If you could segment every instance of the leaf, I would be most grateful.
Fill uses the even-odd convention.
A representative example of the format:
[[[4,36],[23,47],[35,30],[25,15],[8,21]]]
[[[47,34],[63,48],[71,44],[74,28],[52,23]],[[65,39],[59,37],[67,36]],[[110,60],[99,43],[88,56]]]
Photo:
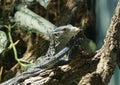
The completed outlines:
[[[91,40],[90,40],[88,45],[89,49],[90,52],[94,52],[96,49],[96,44]]]
[[[51,0],[37,0],[37,2],[39,2],[41,6],[45,7],[43,8],[47,8],[47,7]]]
[[[21,0],[21,2],[33,2],[35,0]]]
[[[35,2],[36,1],[37,2],[46,9],[51,0],[21,0],[21,2],[26,4],[29,5]]]
[[[7,44],[7,37],[5,32],[1,31],[0,32],[0,53],[4,52],[2,51],[6,49],[5,48]]]
[[[96,44],[91,40],[86,38],[82,41],[81,42],[82,47],[83,46],[86,51],[90,53],[95,51],[96,49]]]
[[[40,16],[36,14],[30,10],[26,8],[21,8],[20,10],[16,12],[14,17],[16,22],[18,23],[16,24],[18,24],[25,30],[40,33],[38,34],[48,35],[52,33],[50,32],[54,32],[53,31],[56,27],[56,26],[47,20]]]

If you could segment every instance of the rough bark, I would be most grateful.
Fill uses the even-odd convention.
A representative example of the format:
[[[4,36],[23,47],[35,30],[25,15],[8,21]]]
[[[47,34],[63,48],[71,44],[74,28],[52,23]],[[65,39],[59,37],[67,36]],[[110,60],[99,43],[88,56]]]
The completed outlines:
[[[82,78],[79,83],[79,85],[97,85],[95,84],[99,85],[97,84],[102,85],[107,85],[109,82],[113,73],[115,68],[115,64],[116,64],[119,58],[119,54],[118,56],[120,49],[120,1],[119,1],[115,10],[115,12],[112,18],[111,23],[107,32],[106,37],[104,41],[104,45],[102,47],[95,56],[96,58],[100,58],[100,60],[95,71],[89,74],[87,74],[83,77]],[[95,81],[96,83],[93,82]]]

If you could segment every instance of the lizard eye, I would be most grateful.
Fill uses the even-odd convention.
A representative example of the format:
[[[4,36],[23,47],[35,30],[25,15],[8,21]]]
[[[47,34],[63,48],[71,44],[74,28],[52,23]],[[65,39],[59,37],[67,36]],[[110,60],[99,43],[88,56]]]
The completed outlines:
[[[67,28],[64,28],[63,31],[67,31]]]
[[[58,36],[58,34],[56,33],[53,35]]]

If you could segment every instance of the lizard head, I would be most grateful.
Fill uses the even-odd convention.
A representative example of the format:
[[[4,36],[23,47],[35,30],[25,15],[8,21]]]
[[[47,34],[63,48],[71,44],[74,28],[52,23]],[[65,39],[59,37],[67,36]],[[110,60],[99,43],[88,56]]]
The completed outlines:
[[[63,36],[66,35],[70,37],[71,35],[71,37],[77,34],[80,30],[80,29],[71,25],[67,25],[65,26],[61,26],[55,29],[54,34],[56,36],[60,37],[62,34]]]
[[[80,29],[71,25],[64,25],[66,26],[61,26],[56,28],[53,33],[55,41],[56,52],[58,52],[62,49],[68,44],[72,37],[74,37],[80,30]]]

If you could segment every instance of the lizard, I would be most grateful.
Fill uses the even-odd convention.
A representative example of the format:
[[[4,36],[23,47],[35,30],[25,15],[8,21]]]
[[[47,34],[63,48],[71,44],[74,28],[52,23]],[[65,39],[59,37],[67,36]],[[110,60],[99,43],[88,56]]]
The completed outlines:
[[[80,29],[71,25],[72,24],[68,24],[68,25],[58,27],[52,32],[50,36],[50,41],[51,39],[50,44],[48,50],[46,54],[46,57],[51,56],[52,56],[57,53],[65,47],[71,39],[73,37],[80,31]]]
[[[69,24],[67,25],[58,27],[51,33],[50,38],[50,44],[47,52],[45,56],[40,56],[34,63],[30,64],[26,67],[26,70],[34,69],[43,65],[45,65],[48,69],[49,65],[50,64],[46,64],[46,66],[45,63],[49,61],[51,62],[50,59],[55,58],[53,56],[63,49],[65,47],[69,44],[68,43],[71,39],[73,37],[80,31],[80,29]],[[56,58],[56,60],[54,64],[57,64],[55,63],[59,62],[60,59],[66,62],[66,61],[70,60],[68,58],[69,58],[67,55],[67,58],[61,58],[59,56],[59,59]]]
[[[62,61],[64,62],[69,61],[69,52],[68,55],[68,56],[64,58],[62,57],[64,56],[59,57],[55,58],[57,57],[53,57],[58,53],[62,50],[62,49],[66,47],[73,36],[74,37],[80,30],[80,29],[69,24],[67,25],[58,27],[51,33],[50,38],[50,44],[47,52],[45,56],[40,56],[34,63],[30,64],[26,67],[26,70],[29,70],[41,67],[42,66],[46,67],[45,66],[47,67],[45,68],[49,68],[49,66],[50,64],[54,64],[54,66],[57,62]],[[63,54],[67,54],[68,53],[65,53]],[[47,63],[48,61],[49,63]]]
[[[1,84],[1,85],[5,85],[9,84],[11,85],[19,83],[19,81],[23,80],[31,76],[39,74],[39,73],[51,68],[54,67],[55,64],[59,62],[59,58],[60,60],[67,52],[71,50],[71,47],[67,46],[68,42],[70,41],[72,37],[76,35],[79,31],[80,29],[71,25],[65,25],[67,26],[62,26],[58,27],[52,32],[50,37],[51,37],[50,45],[47,52],[45,56],[44,55],[42,60],[41,57],[38,58],[34,64],[33,62],[33,67],[32,67],[26,71],[19,75]]]

